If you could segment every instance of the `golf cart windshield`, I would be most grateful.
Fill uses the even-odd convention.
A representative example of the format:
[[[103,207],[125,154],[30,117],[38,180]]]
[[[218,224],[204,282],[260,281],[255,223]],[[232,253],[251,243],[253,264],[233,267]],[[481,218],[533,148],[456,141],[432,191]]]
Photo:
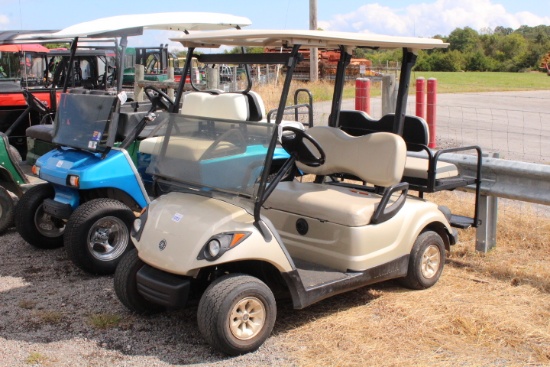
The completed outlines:
[[[117,98],[113,96],[103,95],[94,95],[72,94],[65,93],[61,95],[60,101],[56,116],[56,122],[53,140],[54,143],[64,146],[96,152],[103,152],[107,150],[109,146],[108,141],[109,131],[111,124],[112,117],[117,105]]]
[[[153,154],[153,160],[148,170],[152,174],[165,183],[171,182],[176,186],[211,194],[215,192],[222,192],[246,197],[255,198],[258,181],[263,169],[269,142],[273,133],[274,125],[266,123],[246,122],[197,117],[173,114],[169,114],[167,132],[164,138],[157,138],[155,146],[151,150]],[[144,141],[140,150],[144,150]]]

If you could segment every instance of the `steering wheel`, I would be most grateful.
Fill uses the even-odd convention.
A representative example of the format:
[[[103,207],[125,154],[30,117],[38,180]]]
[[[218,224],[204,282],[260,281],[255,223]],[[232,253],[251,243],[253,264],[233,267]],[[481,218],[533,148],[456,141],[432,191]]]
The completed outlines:
[[[325,153],[317,141],[303,130],[301,129],[290,126],[283,127],[283,134],[281,138],[281,143],[284,149],[290,154],[299,162],[310,167],[318,167],[324,164],[326,157]],[[311,144],[315,148],[316,152],[311,150]],[[306,144],[307,140],[310,144]],[[284,132],[291,132],[286,134]]]
[[[161,110],[170,111],[174,104],[174,103],[167,94],[157,88],[153,86],[148,86],[144,88],[144,92],[149,100],[150,100],[155,110],[158,106]]]
[[[242,132],[239,128],[232,128],[225,132],[218,137],[205,151],[201,157],[201,159],[209,159],[225,155],[229,155],[242,153],[246,151],[246,140]],[[220,150],[217,152],[215,151]]]
[[[48,107],[34,96],[32,93],[27,90],[23,89],[22,92],[26,102],[29,107],[33,110],[37,111],[41,114],[49,114],[53,111]]]

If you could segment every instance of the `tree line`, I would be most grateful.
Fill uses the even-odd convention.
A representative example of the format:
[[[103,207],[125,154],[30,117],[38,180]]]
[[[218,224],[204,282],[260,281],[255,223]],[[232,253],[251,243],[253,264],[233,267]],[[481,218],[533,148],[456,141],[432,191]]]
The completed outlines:
[[[543,59],[550,51],[550,26],[542,25],[531,27],[525,25],[515,30],[499,26],[493,29],[485,28],[478,32],[470,27],[456,28],[446,37],[439,35],[433,36],[450,44],[448,48],[424,51],[420,51],[415,67],[416,71],[490,71],[515,72],[533,70],[538,70]],[[383,65],[401,58],[401,52],[397,50],[388,51],[366,50],[357,50],[356,57],[362,57],[372,60],[374,65]]]

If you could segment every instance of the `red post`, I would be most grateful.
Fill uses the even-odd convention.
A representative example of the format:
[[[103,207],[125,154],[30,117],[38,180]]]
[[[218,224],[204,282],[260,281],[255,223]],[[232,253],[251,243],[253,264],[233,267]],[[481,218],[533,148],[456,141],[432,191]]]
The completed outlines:
[[[370,115],[370,96],[371,94],[370,89],[371,83],[370,79],[366,78],[356,78],[356,83],[355,110],[363,111]]]
[[[437,92],[437,79],[433,78],[429,78],[427,84],[427,121],[429,129],[429,141],[428,148],[436,148],[436,114]]]
[[[427,117],[426,116],[426,107],[425,88],[426,82],[425,84],[425,79],[422,77],[420,77],[416,79],[416,116],[423,118]]]

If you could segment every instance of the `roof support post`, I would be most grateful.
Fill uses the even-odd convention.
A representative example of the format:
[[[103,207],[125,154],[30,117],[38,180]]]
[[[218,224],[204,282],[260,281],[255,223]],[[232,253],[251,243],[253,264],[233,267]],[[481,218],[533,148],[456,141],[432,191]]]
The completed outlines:
[[[69,79],[71,79],[69,77],[71,74],[73,68],[73,64],[74,56],[75,56],[78,42],[78,37],[76,37],[73,41],[71,45],[69,60],[69,63],[67,67],[67,71],[64,82],[63,89],[63,93],[66,93],[68,88]]]
[[[120,44],[121,48],[120,57],[120,66],[122,66],[118,69],[117,82],[117,93],[120,93],[122,90],[122,86],[124,71],[122,65],[123,65],[123,61],[125,57],[126,50],[128,42],[127,37],[126,35],[125,35],[121,37]]]
[[[403,47],[403,56],[399,82],[397,100],[393,128],[393,133],[397,134],[402,136],[405,117],[409,86],[412,69],[416,61],[417,55],[411,50]]]
[[[349,64],[351,60],[352,55],[346,51],[346,47],[340,45],[340,59],[338,63],[335,78],[335,84],[333,96],[332,100],[331,113],[329,117],[328,126],[334,127],[338,127],[339,114],[341,107],[342,98],[345,81],[345,74],[346,68]]]
[[[184,89],[185,81],[187,74],[190,73],[192,60],[195,47],[189,47],[187,52],[186,59],[183,72],[182,73],[182,77],[178,87],[176,99],[174,102],[172,113],[178,113],[179,107]],[[191,85],[192,83],[192,77],[191,79]]]

